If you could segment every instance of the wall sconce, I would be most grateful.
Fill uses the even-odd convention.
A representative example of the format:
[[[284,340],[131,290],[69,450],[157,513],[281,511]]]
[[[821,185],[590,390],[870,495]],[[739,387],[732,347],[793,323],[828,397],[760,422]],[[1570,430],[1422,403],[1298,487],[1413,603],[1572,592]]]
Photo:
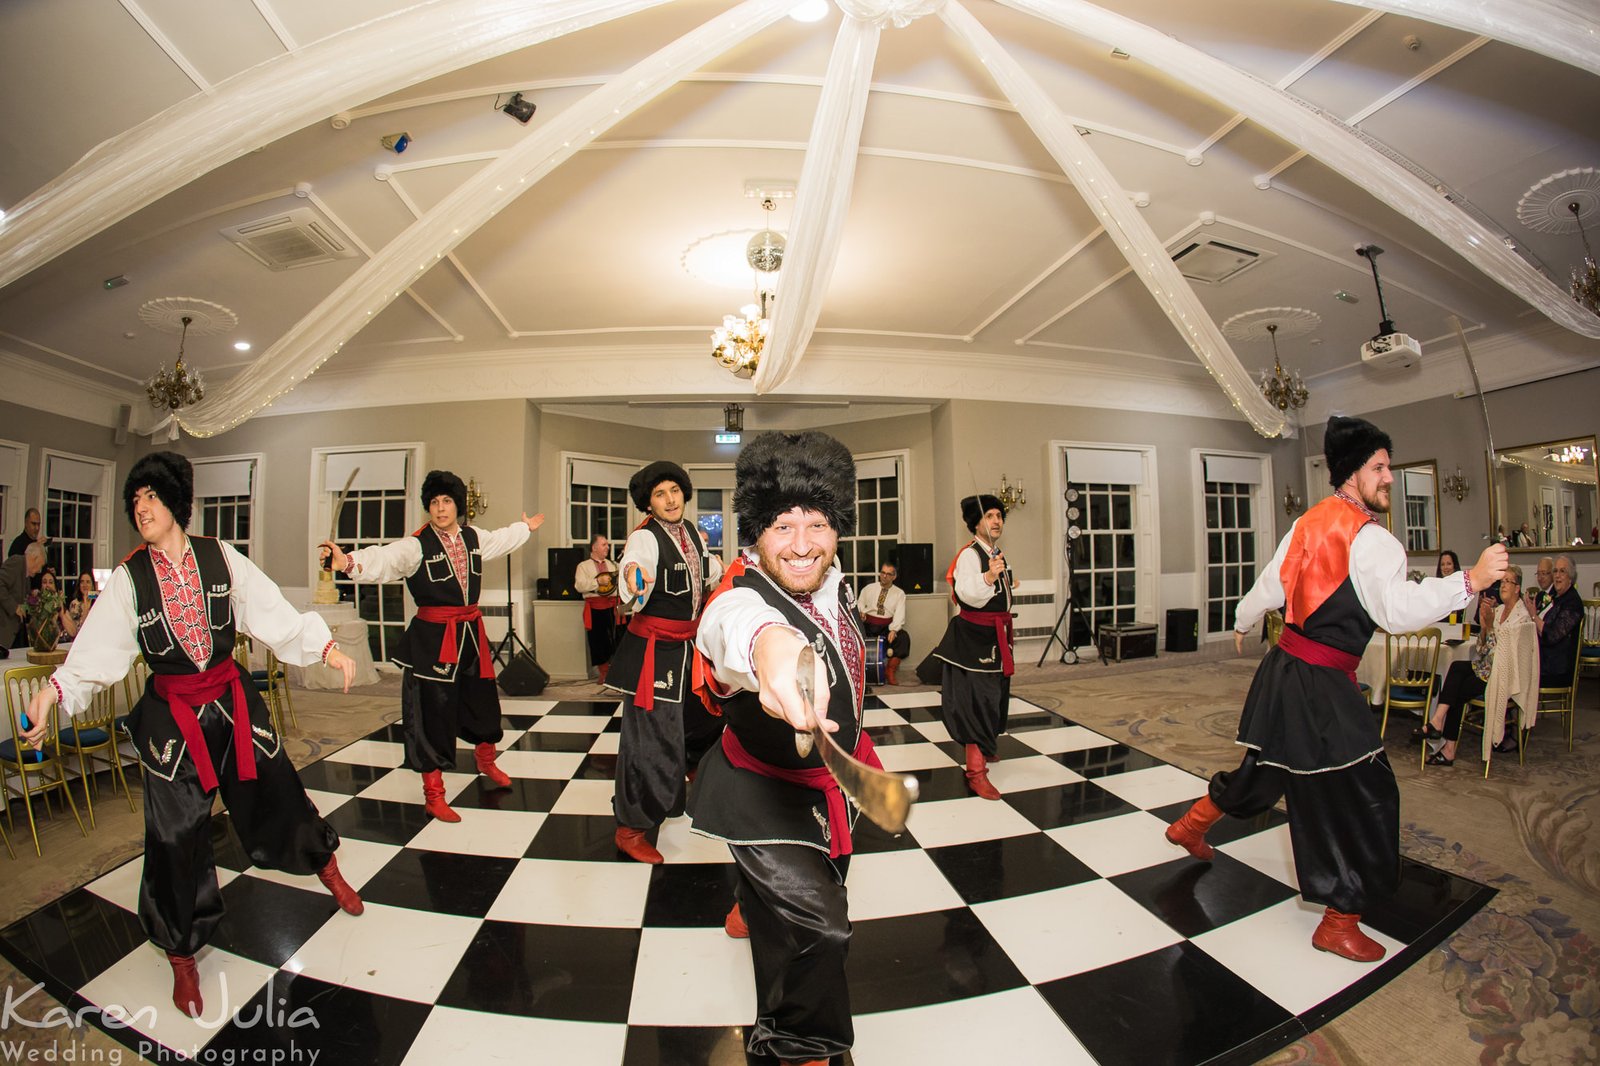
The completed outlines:
[[[1458,465],[1454,475],[1447,475],[1442,478],[1440,484],[1443,493],[1454,495],[1458,502],[1462,502],[1469,493],[1470,484]]]
[[[1008,513],[1024,505],[1026,501],[1023,487],[1020,478],[1017,486],[1010,486],[1005,475],[1002,474],[1000,491],[996,494]]]
[[[1286,486],[1283,502],[1285,514],[1290,517],[1302,510],[1304,501],[1300,496],[1295,494],[1292,486]]]
[[[486,513],[488,507],[486,495],[478,485],[475,478],[469,478],[466,497],[467,507],[467,522],[469,523],[478,516]]]
[[[724,406],[725,431],[730,433],[743,432],[743,418],[744,410],[743,406],[737,403],[730,403]]]

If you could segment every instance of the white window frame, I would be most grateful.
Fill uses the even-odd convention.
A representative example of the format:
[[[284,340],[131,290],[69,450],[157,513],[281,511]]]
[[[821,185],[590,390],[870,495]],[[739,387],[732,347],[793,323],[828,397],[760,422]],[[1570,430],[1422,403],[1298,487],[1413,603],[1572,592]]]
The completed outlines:
[[[900,531],[895,537],[895,545],[914,542],[909,526],[912,505],[910,489],[911,471],[911,453],[909,449],[893,449],[853,454],[852,458],[858,469],[861,463],[887,459],[897,461],[897,479],[899,486],[898,502],[900,519]],[[869,572],[846,573],[845,577],[854,589],[863,583],[876,580],[878,570],[883,562],[882,558]],[[848,540],[857,541],[863,536],[859,528],[859,503],[857,532]],[[879,540],[883,539],[881,534],[873,534],[872,539]]]
[[[116,463],[111,460],[45,447],[41,447],[38,461],[38,484],[40,488],[40,509],[43,535],[50,538],[54,532],[48,528],[48,483],[49,463],[52,458],[61,458],[100,467],[100,487],[95,496],[97,503],[94,514],[92,547],[93,567],[96,571],[109,567],[111,555],[110,545],[114,516],[124,514],[123,502],[116,490]],[[64,581],[69,575],[59,575]],[[75,580],[77,575],[70,575]]]
[[[265,511],[261,504],[264,497],[262,487],[265,482],[265,453],[241,453],[239,454],[198,457],[191,460],[194,467],[217,463],[248,461],[253,463],[249,499],[251,536],[244,542],[247,546],[246,555],[260,567],[264,561],[261,552],[265,539],[262,533]],[[199,532],[206,532],[201,528],[202,500],[207,498],[197,493],[194,502],[194,516],[191,523]]]
[[[723,492],[724,503],[721,511],[724,525],[723,545],[720,553],[724,564],[730,564],[737,558],[742,546],[739,542],[736,512],[733,507],[733,497],[735,488],[734,463],[709,463],[684,467],[695,487],[696,493],[689,506],[690,519],[697,524],[701,514],[700,503],[700,488]]]
[[[571,490],[573,484],[574,462],[582,461],[615,465],[635,471],[647,464],[642,461],[632,458],[563,450],[560,454],[561,488],[560,542],[563,547],[577,546],[577,540],[574,536],[571,518],[572,499]],[[622,545],[626,539],[625,535],[621,539],[612,537],[612,559],[620,558]],[[625,506],[636,514],[631,498],[625,501]],[[588,538],[583,543],[587,546]]]
[[[0,445],[17,450],[19,454],[17,469],[20,484],[8,486],[2,514],[4,533],[4,545],[0,545],[1,552],[22,529],[24,517],[29,505],[26,504],[30,446],[26,443],[0,438]]]
[[[1276,548],[1275,527],[1275,490],[1271,457],[1264,453],[1214,448],[1191,448],[1192,501],[1195,517],[1195,602],[1199,611],[1199,633],[1202,644],[1231,640],[1232,619],[1225,619],[1223,631],[1207,633],[1209,592],[1208,575],[1207,527],[1205,521],[1205,478],[1204,457],[1211,456],[1250,460],[1260,463],[1260,480],[1251,500],[1256,515],[1254,536],[1257,573],[1249,579],[1251,584],[1271,559]],[[1247,587],[1241,590],[1241,596],[1248,591]]]

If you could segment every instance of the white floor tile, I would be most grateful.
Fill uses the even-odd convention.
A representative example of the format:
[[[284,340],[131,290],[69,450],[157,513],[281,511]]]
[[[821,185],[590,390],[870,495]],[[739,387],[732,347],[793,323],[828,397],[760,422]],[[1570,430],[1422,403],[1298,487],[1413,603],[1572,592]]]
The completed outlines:
[[[533,779],[564,780],[571,778],[585,757],[584,752],[507,751],[497,758],[497,766],[510,777]]]
[[[547,817],[543,813],[514,810],[497,810],[462,807],[456,809],[462,820],[458,823],[445,823],[434,819],[407,843],[409,847],[437,851],[486,856],[521,858]]]
[[[1108,877],[1185,857],[1186,852],[1165,840],[1166,823],[1146,812],[1138,812],[1050,829],[1047,834],[1100,875]]]
[[[1297,897],[1194,938],[1191,942],[1293,1014],[1301,1014],[1372,971],[1375,964],[1358,963],[1314,948],[1309,939],[1323,916],[1324,907],[1307,903]],[[1364,925],[1363,930],[1387,949],[1391,956],[1404,946]]]
[[[1098,968],[1178,943],[1184,938],[1109,882],[1097,880],[1053,890],[975,905],[972,909],[1030,982],[1037,984]]]
[[[964,907],[965,903],[924,850],[911,850],[856,854],[852,858],[847,878],[850,920],[859,921]]]
[[[609,723],[609,718],[602,715],[582,715],[554,714],[543,717],[527,731],[532,734],[553,732],[564,733],[601,733]]]
[[[420,805],[424,802],[421,775],[415,771],[398,766],[357,794],[360,798],[394,801]],[[440,774],[448,802],[474,782],[477,775],[450,771]]]
[[[619,753],[621,732],[603,732],[597,736],[595,742],[589,749],[589,754],[602,755],[615,755]]]
[[[333,811],[337,809],[352,798],[351,794],[322,791],[308,788],[306,792],[319,814],[325,817]]]
[[[976,1063],[1047,1064],[1054,1066],[1093,1066],[1095,1061],[1033,988],[1022,988],[943,1004],[855,1016],[852,1058],[858,1066],[899,1066],[910,1062],[926,1066],[971,1066]]]
[[[401,850],[399,846],[353,838],[342,838],[340,847],[335,855],[341,874],[350,885],[358,891]],[[252,867],[246,875],[321,894],[327,891],[315,875],[297,875],[281,871]]]
[[[524,1066],[533,1061],[553,1063],[620,1063],[626,1046],[627,1028],[624,1024],[593,1023],[512,1016],[435,1006],[409,1049],[402,1066],[438,1066],[442,1063],[470,1063],[494,1066]]]
[[[652,871],[648,864],[522,859],[487,914],[488,919],[534,924],[635,928],[641,926]]]
[[[1292,887],[1298,888],[1298,880],[1293,857],[1289,827],[1285,824],[1220,846],[1216,849]]]
[[[910,693],[877,693],[878,697],[888,708],[899,709],[925,707],[938,707],[941,701],[939,691]]]
[[[755,1020],[756,1006],[754,980],[748,940],[733,940],[719,928],[645,928],[642,932],[628,1020],[633,1025],[748,1025]]]
[[[970,797],[916,804],[912,809],[908,821],[908,827],[916,842],[925,849],[1037,832],[1037,828],[1027,819],[1004,803]]]
[[[404,749],[401,743],[363,739],[352,743],[326,757],[329,761],[394,768],[402,765],[404,758]]]
[[[190,1056],[211,1039],[223,1023],[249,1002],[275,972],[272,968],[214,948],[204,948],[196,955],[203,1009],[201,1020],[192,1019],[177,1009],[171,1001],[172,972],[163,951],[145,942],[80,989],[82,996],[111,1017],[126,1019],[129,1027]]]
[[[868,709],[863,715],[864,725],[870,728],[874,728],[906,725],[907,721],[903,716],[888,708]]]
[[[1095,779],[1097,785],[1126,801],[1147,810],[1183,801],[1192,801],[1207,793],[1208,780],[1171,766],[1164,765],[1147,769],[1118,774],[1111,774]]]
[[[656,844],[666,863],[732,863],[732,858],[726,843],[699,835],[692,831],[690,821],[687,817],[669,818],[660,828]]]
[[[575,815],[596,815],[609,816],[614,813],[612,801],[615,791],[615,782],[608,780],[598,780],[579,779],[570,781],[550,810],[552,814]]]
[[[108,872],[85,886],[90,892],[137,915],[137,902],[142,873],[143,854]]]
[[[367,903],[363,916],[347,921],[329,921],[282,966],[287,970],[389,996],[421,1002],[436,1000],[481,924],[478,919]]]
[[[957,764],[943,750],[931,743],[882,744],[875,748],[884,769],[891,772],[901,773],[926,769],[947,768]]]
[[[558,701],[532,698],[513,698],[502,696],[500,700],[502,712],[519,715],[542,715],[555,707]]]
[[[1004,794],[1050,787],[1058,787],[1082,781],[1081,775],[1053,760],[1042,756],[1007,758],[989,766],[989,777],[992,784]]]
[[[503,751],[513,746],[524,734],[526,730],[518,729],[505,729],[503,733],[501,740],[495,743],[497,750]],[[458,737],[455,745],[457,750],[473,751],[476,745]]]
[[[915,722],[912,727],[928,741],[934,743],[950,743],[954,742],[948,731],[947,726],[942,721]]]
[[[1058,728],[1035,730],[1024,730],[1009,735],[1042,754],[1057,754],[1113,745],[1112,740],[1077,724]]]

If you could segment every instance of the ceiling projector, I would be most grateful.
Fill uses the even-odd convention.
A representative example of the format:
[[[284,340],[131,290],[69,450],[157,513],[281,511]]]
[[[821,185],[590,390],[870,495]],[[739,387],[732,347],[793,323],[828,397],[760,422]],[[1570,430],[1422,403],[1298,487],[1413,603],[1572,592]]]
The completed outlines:
[[[1361,357],[1364,365],[1377,369],[1407,369],[1416,366],[1422,355],[1420,343],[1408,334],[1400,333],[1390,333],[1376,336],[1361,346]]]

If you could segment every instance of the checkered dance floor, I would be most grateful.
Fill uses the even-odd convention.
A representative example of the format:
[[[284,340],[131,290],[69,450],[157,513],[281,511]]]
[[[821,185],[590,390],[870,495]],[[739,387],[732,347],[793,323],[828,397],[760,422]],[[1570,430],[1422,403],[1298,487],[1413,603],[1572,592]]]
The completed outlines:
[[[198,1023],[173,1009],[163,954],[145,942],[134,914],[140,864],[135,860],[0,931],[0,948],[29,978],[146,1057],[173,1061],[356,1064],[547,1063],[561,1066],[744,1063],[743,1027],[753,1021],[755,1000],[748,945],[722,933],[734,873],[725,846],[692,835],[681,817],[664,825],[657,843],[667,862],[655,868],[623,859],[613,848],[610,801],[619,723],[612,703],[506,700],[502,768],[515,779],[509,791],[485,787],[464,747],[446,786],[463,823],[442,825],[423,815],[418,775],[403,769],[398,726],[388,726],[301,771],[316,803],[341,834],[340,867],[367,903],[362,918],[343,915],[314,879],[254,869],[221,818],[216,851],[229,915],[199,961],[207,1017]],[[1205,781],[1018,699],[991,778],[1005,795],[994,803],[967,794],[959,753],[937,718],[937,692],[869,697],[867,725],[886,767],[919,777],[922,799],[900,839],[860,821],[848,892],[854,930],[848,962],[859,1066],[993,1062],[1017,1064],[1250,1062],[1314,1029],[1411,966],[1493,896],[1493,891],[1408,861],[1400,895],[1364,921],[1391,954],[1375,968],[1314,951],[1308,942],[1321,911],[1298,900],[1284,817],[1218,824],[1216,861],[1201,865],[1163,840],[1164,826],[1204,791]]]

